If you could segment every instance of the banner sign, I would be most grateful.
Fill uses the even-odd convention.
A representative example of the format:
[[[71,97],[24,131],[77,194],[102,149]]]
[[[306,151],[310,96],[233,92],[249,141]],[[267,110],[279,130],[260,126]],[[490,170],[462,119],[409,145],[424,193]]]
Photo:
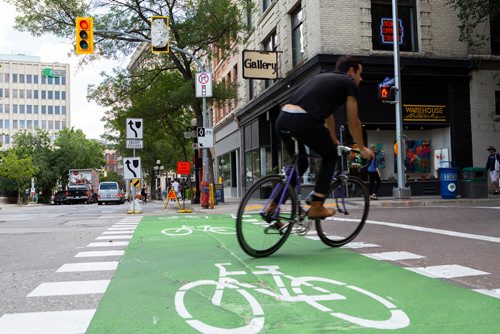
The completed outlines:
[[[403,104],[403,120],[406,122],[447,122],[446,109],[446,105],[409,105]]]
[[[278,79],[278,52],[270,51],[243,50],[242,57],[243,78],[248,79]]]

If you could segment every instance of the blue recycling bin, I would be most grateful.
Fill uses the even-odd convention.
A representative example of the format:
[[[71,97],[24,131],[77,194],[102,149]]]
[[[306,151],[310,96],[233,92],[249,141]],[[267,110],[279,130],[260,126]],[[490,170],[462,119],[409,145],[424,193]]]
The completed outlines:
[[[458,181],[459,169],[454,167],[452,161],[444,161],[440,164],[447,164],[450,166],[446,168],[439,168],[440,188],[440,194],[443,199],[452,199],[457,197],[458,191]]]

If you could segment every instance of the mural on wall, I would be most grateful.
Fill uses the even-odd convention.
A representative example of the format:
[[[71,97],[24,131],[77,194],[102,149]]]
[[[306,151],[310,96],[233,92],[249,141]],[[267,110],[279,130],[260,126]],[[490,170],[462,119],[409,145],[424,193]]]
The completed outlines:
[[[430,140],[406,140],[405,143],[405,150],[406,154],[405,159],[405,164],[406,172],[411,173],[427,173],[431,172],[431,152],[432,154],[431,144]]]
[[[381,169],[385,168],[385,152],[384,145],[381,143],[378,143],[370,145],[370,149],[374,152],[378,152],[377,159],[378,165]]]

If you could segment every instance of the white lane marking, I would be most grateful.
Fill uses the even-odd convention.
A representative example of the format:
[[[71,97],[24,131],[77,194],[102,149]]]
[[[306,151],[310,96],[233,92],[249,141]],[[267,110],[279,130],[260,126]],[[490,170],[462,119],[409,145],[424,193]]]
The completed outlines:
[[[132,239],[132,236],[128,235],[106,235],[104,236],[100,236],[95,239],[98,240],[116,240],[120,239],[125,240],[129,239],[128,240]]]
[[[405,229],[431,233],[440,234],[457,237],[472,239],[491,242],[500,243],[500,238],[481,235],[472,234],[452,231],[439,229],[430,228],[411,225],[400,224],[394,223],[375,221],[371,220],[367,220],[366,223],[369,224],[380,225],[400,228]]]
[[[99,271],[109,271],[116,270],[119,262],[117,261],[107,261],[103,262],[93,262],[73,263],[65,264],[60,267],[56,272],[76,272]]]
[[[92,280],[90,281],[75,281],[57,282],[53,282],[41,283],[40,285],[27,295],[27,297],[53,296],[74,295],[104,293],[110,281],[111,280]]]
[[[97,257],[116,256],[123,256],[125,252],[124,250],[112,250],[108,251],[92,251],[80,252],[75,255],[75,257]]]
[[[346,245],[340,247],[342,248],[351,249],[369,248],[380,247],[380,245],[368,243],[360,242],[352,242]]]
[[[490,296],[496,298],[500,299],[500,289],[489,290],[485,289],[473,289],[473,291],[479,292],[479,293]]]
[[[111,235],[124,234],[132,234],[135,232],[132,230],[120,230],[116,231],[106,231],[101,234],[107,235]]]
[[[40,333],[63,334],[78,334],[85,333],[90,322],[95,313],[96,309],[88,310],[57,311],[49,312],[18,313],[4,314],[0,319],[0,333],[5,334],[25,334]]]
[[[108,228],[108,231],[135,231],[136,228],[134,227],[112,227]]]
[[[405,269],[430,277],[435,278],[454,278],[470,276],[489,275],[490,273],[466,267],[459,265],[437,265],[439,266],[419,267],[415,268],[407,267]]]
[[[404,251],[399,251],[395,252],[391,252],[371,253],[365,253],[361,255],[363,255],[370,258],[378,260],[383,260],[396,261],[412,259],[418,259],[425,258],[425,257],[420,255]]]
[[[113,247],[126,246],[130,243],[127,241],[119,241],[115,242],[96,242],[90,243],[85,247]]]
[[[136,223],[118,223],[120,222],[113,224],[116,226],[138,226],[138,224]]]

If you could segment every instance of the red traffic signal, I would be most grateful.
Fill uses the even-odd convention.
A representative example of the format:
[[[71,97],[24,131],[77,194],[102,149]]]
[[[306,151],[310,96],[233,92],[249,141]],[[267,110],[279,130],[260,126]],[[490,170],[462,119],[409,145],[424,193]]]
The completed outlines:
[[[382,101],[382,102],[391,101],[395,101],[395,94],[396,90],[394,86],[391,86],[379,85],[378,90],[378,99]]]
[[[94,54],[93,24],[93,17],[76,17],[76,24],[75,28],[76,32],[76,54]]]

